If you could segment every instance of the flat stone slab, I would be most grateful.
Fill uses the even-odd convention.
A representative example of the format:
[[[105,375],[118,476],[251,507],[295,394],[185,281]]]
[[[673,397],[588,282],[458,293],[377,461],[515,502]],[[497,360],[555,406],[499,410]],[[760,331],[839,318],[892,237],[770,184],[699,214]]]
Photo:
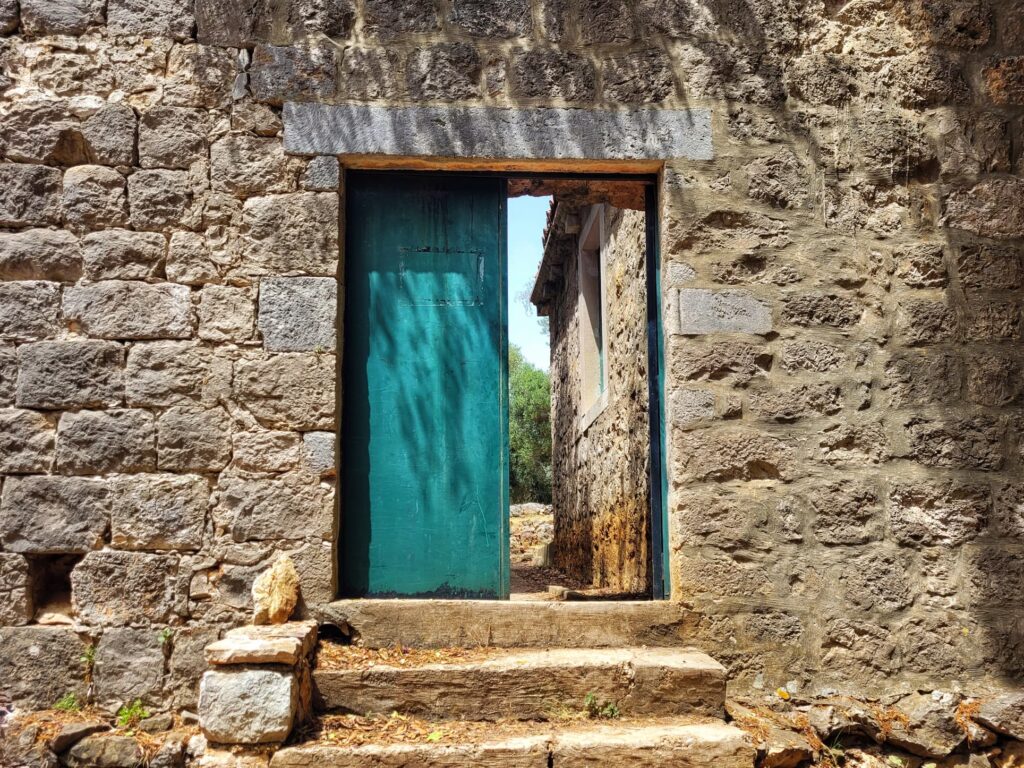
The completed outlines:
[[[615,703],[624,716],[698,715],[714,717],[723,716],[726,688],[726,670],[700,651],[666,648],[627,648],[623,649],[558,649],[512,652],[478,662],[450,664],[443,663],[409,667],[379,665],[363,670],[315,670],[314,682],[319,708],[361,714],[400,712],[430,719],[496,720],[502,718],[541,719],[562,711],[580,711],[588,694],[603,702]]]
[[[296,665],[301,657],[302,644],[299,639],[289,637],[275,638],[251,638],[239,636],[224,638],[205,647],[205,658],[210,665],[274,664]]]
[[[302,655],[309,655],[316,646],[317,638],[317,621],[294,621],[275,625],[243,626],[230,630],[225,634],[224,640],[271,641],[281,639],[294,639],[300,643],[300,651]]]
[[[665,601],[604,602],[526,602],[459,600],[343,600],[326,605],[319,610],[318,617],[322,622],[348,628],[363,646],[371,648],[388,648],[398,644],[412,648],[471,647],[489,646],[511,648],[616,648],[647,645],[657,647],[684,647],[692,644],[698,617],[677,603]]]
[[[319,745],[301,745],[280,750],[271,759],[270,768],[317,768],[328,765],[334,768],[406,768],[413,765],[429,768],[463,768],[500,765],[504,768],[569,768],[603,766],[646,766],[650,768],[752,768],[756,754],[748,737],[741,730],[720,722],[708,723],[594,726],[563,730],[537,725],[547,733],[480,744],[436,744],[370,745],[354,747]]]
[[[583,109],[414,106],[330,105],[289,101],[283,106],[285,152],[306,155],[384,155],[410,157],[613,160],[712,159],[711,111],[707,109],[641,109],[625,111]]]

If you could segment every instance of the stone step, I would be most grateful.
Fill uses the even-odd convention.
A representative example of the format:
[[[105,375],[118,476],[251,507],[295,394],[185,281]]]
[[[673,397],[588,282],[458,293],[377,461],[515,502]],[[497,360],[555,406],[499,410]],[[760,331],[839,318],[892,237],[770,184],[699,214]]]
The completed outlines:
[[[427,768],[476,768],[483,765],[510,768],[591,768],[598,766],[632,766],[684,768],[754,768],[755,752],[748,737],[738,729],[720,722],[698,723],[641,723],[562,728],[537,723],[537,734],[526,737],[496,738],[482,743],[460,743],[372,744],[361,746],[300,745],[279,750],[272,758],[269,768],[408,768],[412,766]]]
[[[393,647],[398,644],[412,648],[473,647],[477,646],[587,648],[641,646],[681,647],[692,644],[697,616],[677,603],[665,601],[599,602],[526,602],[459,600],[366,600],[336,601],[321,608],[316,617],[323,623],[333,624],[347,630],[361,645],[371,648]]]
[[[614,703],[621,713],[630,717],[665,715],[699,715],[719,717],[724,714],[726,671],[720,664],[699,651],[671,648],[627,648],[619,649],[566,649],[510,651],[480,661],[430,664],[416,666],[378,665],[368,669],[318,669],[314,671],[314,693],[318,710],[364,714],[396,712],[431,719],[545,719],[562,713],[580,711],[588,694],[603,703]]]

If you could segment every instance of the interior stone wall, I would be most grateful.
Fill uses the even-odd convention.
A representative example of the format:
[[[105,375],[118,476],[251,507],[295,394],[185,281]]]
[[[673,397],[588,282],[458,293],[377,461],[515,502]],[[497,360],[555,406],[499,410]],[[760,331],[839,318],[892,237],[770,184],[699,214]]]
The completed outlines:
[[[549,230],[547,249],[558,249],[563,276],[548,310],[551,348],[553,513],[554,517],[553,563],[586,584],[632,594],[650,593],[649,524],[649,445],[646,308],[645,219],[642,212],[604,206],[605,327],[607,383],[603,408],[585,427],[580,347],[577,236],[565,231],[565,221],[581,222],[587,218],[589,206],[564,212]]]
[[[247,616],[249,582],[278,550],[294,553],[309,608],[333,597],[335,355],[340,203],[334,159],[290,156],[282,149],[283,102],[591,108],[708,108],[712,113],[713,159],[665,162],[661,190],[673,595],[704,617],[697,640],[728,664],[737,686],[912,686],[1017,678],[1024,667],[1024,510],[1020,443],[1024,68],[1022,0],[153,0],[0,0],[0,648],[0,681],[20,704],[41,706],[86,684],[82,648],[97,642],[93,675],[99,696],[188,704],[206,639]],[[31,576],[58,554],[80,558],[70,575],[74,625],[33,624]],[[110,661],[127,655],[137,660],[130,670]]]

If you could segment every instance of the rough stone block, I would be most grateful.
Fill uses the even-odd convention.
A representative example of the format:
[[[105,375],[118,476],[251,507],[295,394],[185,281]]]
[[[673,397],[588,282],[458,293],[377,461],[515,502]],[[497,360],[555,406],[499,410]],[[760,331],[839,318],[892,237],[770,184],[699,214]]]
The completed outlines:
[[[914,288],[927,288],[944,287],[947,282],[947,273],[942,245],[933,243],[919,243],[900,247],[894,250],[895,274],[908,286]]]
[[[760,418],[772,421],[786,423],[817,416],[837,414],[842,408],[842,400],[840,388],[834,384],[824,383],[816,383],[776,389],[755,391],[751,392],[748,399],[750,410]]]
[[[14,282],[0,282],[0,340],[17,341],[35,341],[55,336],[61,328],[59,321],[60,285],[54,282],[36,281],[16,281]]]
[[[72,233],[62,230],[30,229],[19,232],[0,233],[0,280],[45,280],[73,282],[82,276],[82,257],[78,240]]]
[[[513,56],[512,71],[512,90],[514,96],[522,98],[555,98],[573,102],[594,102],[597,94],[596,75],[591,62],[581,56],[566,52],[537,50],[533,51],[519,51]]]
[[[308,471],[321,476],[327,476],[335,474],[336,468],[336,435],[332,432],[309,432],[302,434],[304,465]]]
[[[226,191],[239,196],[246,196],[289,192],[295,189],[295,175],[297,168],[295,162],[286,157],[280,139],[257,137],[245,134],[230,134],[215,142],[210,149],[211,169],[211,187],[215,190]]]
[[[1024,696],[1019,692],[1009,692],[982,699],[980,707],[975,717],[978,722],[996,732],[1018,740],[1024,740]]]
[[[15,397],[17,373],[17,354],[15,345],[0,343],[0,406],[13,405]]]
[[[198,550],[202,544],[210,491],[206,479],[195,475],[145,474],[122,478],[114,482],[110,499],[112,545],[120,549],[135,550]]]
[[[947,226],[968,231],[980,236],[999,239],[1021,238],[1024,233],[1024,178],[996,178],[982,181],[971,187],[953,188],[946,197],[943,223]]]
[[[192,3],[179,0],[108,0],[107,11],[107,27],[112,34],[135,35],[146,37],[167,37],[177,40],[189,40],[195,20]]]
[[[121,706],[140,699],[147,706],[163,706],[162,694],[164,670],[164,649],[156,629],[112,628],[105,630],[96,648],[93,674],[97,704],[111,711],[115,711]]]
[[[168,661],[168,670],[166,687],[175,707],[197,711],[199,682],[207,666],[204,655],[204,648],[219,638],[220,630],[216,627],[190,626],[175,629],[170,657]]]
[[[896,323],[900,339],[907,345],[920,345],[954,341],[958,337],[960,323],[956,313],[945,301],[936,301],[924,299],[908,299],[900,302],[897,308]]]
[[[814,292],[792,295],[784,301],[782,316],[784,320],[795,325],[806,326],[829,326],[839,328],[847,328],[857,323],[861,315],[861,310],[852,298],[842,295]]]
[[[310,159],[306,169],[301,178],[301,185],[304,190],[311,191],[334,191],[339,188],[340,178],[340,166],[337,158],[330,156],[321,156]]]
[[[171,50],[167,60],[167,75],[164,84],[164,103],[168,106],[197,107],[212,109],[230,106],[235,85],[241,69],[244,65],[236,51],[211,46],[190,44],[186,45],[175,45]],[[237,24],[226,24],[224,30],[237,29]],[[200,0],[197,10],[203,7],[204,1]]]
[[[932,419],[921,417],[912,418],[907,424],[906,429],[910,448],[908,456],[927,467],[937,467],[988,471],[1001,469],[1004,462],[1002,450],[1003,430],[999,422],[987,416],[976,416],[969,418]]]
[[[80,478],[40,477],[6,478],[0,497],[0,541],[7,551],[33,554],[58,553],[82,553],[102,546],[107,527],[107,509],[108,489],[104,483]]]
[[[671,378],[678,381],[725,381],[745,383],[756,377],[765,376],[771,368],[772,356],[765,347],[741,342],[724,341],[698,347],[686,339],[686,343],[672,344],[669,357],[669,370]]]
[[[605,98],[625,104],[640,104],[661,102],[673,96],[676,88],[671,59],[662,51],[653,49],[622,54],[608,59],[605,63],[603,71],[603,89]]]
[[[29,623],[34,616],[33,595],[28,562],[22,555],[13,553],[0,553],[0,627],[17,626]]]
[[[966,291],[1016,290],[1024,286],[1024,249],[1014,246],[1002,246],[990,244],[962,245],[957,261],[958,275]]]
[[[476,48],[468,43],[449,43],[415,50],[409,56],[407,62],[407,74],[409,91],[413,98],[425,100],[466,100],[480,96],[480,75],[482,63]]]
[[[1021,304],[1014,302],[987,303],[975,302],[969,307],[964,328],[965,340],[987,342],[1019,339],[1021,334]]]
[[[862,544],[880,537],[882,531],[879,499],[876,490],[868,483],[853,481],[843,481],[828,484],[810,494],[810,503],[814,513],[812,527],[816,538],[822,543],[843,545]]]
[[[192,200],[187,171],[157,169],[134,172],[128,179],[128,193],[131,209],[131,222],[133,227],[140,230],[159,230],[181,227],[185,222]]]
[[[108,167],[96,165],[84,165],[70,168],[64,173],[62,202],[66,224],[70,227],[80,230],[122,226],[128,223],[127,200],[125,190],[125,178],[117,171]]]
[[[991,504],[989,489],[983,485],[957,482],[932,482],[920,481],[895,483],[889,494],[889,518],[891,530],[897,541],[906,546],[958,546],[977,536],[985,526]]]
[[[131,166],[135,160],[136,130],[136,116],[134,110],[125,103],[109,104],[101,108],[84,120],[79,127],[79,131],[87,145],[87,156],[90,162],[101,165],[116,166]]]
[[[160,469],[165,471],[186,472],[217,472],[224,468],[231,459],[231,418],[223,408],[202,409],[189,406],[172,406],[159,416],[157,450]]]
[[[88,736],[75,744],[67,751],[63,759],[66,768],[96,768],[100,766],[107,768],[123,768],[145,764],[146,757],[141,745],[135,737],[130,735],[104,735]]]
[[[730,429],[726,430],[702,430],[675,435],[677,449],[673,453],[678,463],[672,474],[677,482],[692,481],[713,481],[720,482],[737,479],[747,480],[764,479],[791,479],[795,472],[793,448],[777,438],[749,429]]]
[[[38,165],[0,163],[0,226],[40,226],[59,223],[62,213],[61,191],[62,187],[62,176],[59,169]]]
[[[171,284],[152,284],[135,281],[109,280],[92,284],[74,286],[65,290],[63,301],[64,315],[91,336],[109,339],[162,339],[189,338],[193,333],[193,325],[190,289],[186,286]]]
[[[1024,378],[1021,374],[1021,364],[1016,355],[1007,355],[985,350],[968,354],[965,367],[966,373],[966,391],[968,401],[981,405],[992,407],[1006,406],[1019,400],[1024,389]]]
[[[397,51],[391,48],[373,48],[367,49],[349,47],[342,53],[339,76],[339,98],[358,100],[399,99],[405,96],[405,58]]]
[[[235,541],[261,541],[313,537],[330,538],[333,527],[333,497],[317,480],[304,473],[293,473],[274,480],[233,478],[222,480],[219,487],[220,493],[216,516],[228,526]]]
[[[144,168],[188,169],[195,161],[207,158],[207,111],[184,107],[157,107],[142,113],[139,124],[138,137],[139,164]]]
[[[333,354],[312,354],[290,353],[276,355],[266,359],[242,360],[235,364],[233,383],[236,402],[243,403],[261,424],[270,428],[305,431],[333,429],[335,412],[335,384],[337,377],[337,361]]]
[[[298,687],[294,674],[268,669],[242,669],[226,671],[208,671],[203,676],[200,689],[199,712],[203,732],[212,742],[253,744],[283,742],[291,731],[298,704]]]
[[[678,304],[680,316],[678,332],[687,335],[698,335],[720,332],[736,332],[756,334],[766,334],[772,330],[771,312],[766,303],[746,291],[713,291],[702,289],[681,289],[678,293]]]
[[[243,213],[246,262],[235,271],[244,274],[287,274],[304,273],[316,275],[333,276],[337,273],[339,258],[339,210],[338,195],[330,193],[299,193],[290,195],[258,197],[245,200]]]
[[[256,100],[280,106],[286,101],[323,100],[332,98],[337,88],[338,50],[329,43],[322,42],[304,46],[281,46],[259,45],[255,49],[249,70],[250,90]]]
[[[440,22],[434,5],[416,0],[366,0],[366,15],[364,26],[366,34],[382,40],[389,40],[408,33],[427,33],[440,29]]]
[[[10,106],[5,118],[6,155],[9,159],[25,163],[62,164],[76,164],[86,161],[83,155],[83,147],[77,147],[71,137],[78,133],[78,123],[64,101],[28,96],[19,99]]]
[[[194,403],[214,404],[230,394],[231,378],[231,360],[218,356],[213,349],[188,342],[154,342],[134,345],[129,350],[126,372],[127,402],[131,406],[160,407]]]
[[[17,0],[0,0],[0,32],[5,34],[13,31],[17,28],[19,21],[19,10]]]
[[[236,432],[233,436],[233,451],[232,464],[240,469],[261,472],[285,472],[299,467],[302,436],[294,432],[261,430],[252,432]]]
[[[265,348],[271,351],[291,352],[308,351],[334,351],[336,344],[337,280],[333,278],[297,277],[293,278],[263,278],[260,283],[259,310],[259,327],[263,336]]]
[[[176,231],[171,234],[166,265],[167,278],[175,282],[193,285],[199,285],[211,282],[217,282],[220,278],[225,265],[216,261],[206,238],[202,235],[192,232]]]
[[[885,363],[882,387],[888,394],[891,407],[934,404],[952,402],[959,398],[963,374],[962,367],[956,357],[947,353],[934,353],[930,350],[923,352],[906,351],[895,356]]]
[[[847,356],[842,347],[838,345],[825,342],[811,341],[788,341],[783,343],[779,357],[779,364],[782,369],[789,372],[805,371],[823,373],[834,371],[845,365],[847,361]]]
[[[671,424],[678,429],[689,429],[715,419],[715,397],[713,393],[703,390],[682,389],[672,392],[669,397],[669,416]]]
[[[118,343],[98,341],[49,341],[23,345],[18,348],[19,369],[17,382],[16,401],[19,407],[53,409],[116,406],[122,403],[124,394],[123,349]]]
[[[85,667],[82,659],[85,646],[73,629],[66,627],[29,626],[25,627],[0,627],[0,647],[4,648],[0,656],[0,679],[4,680],[5,694],[9,695],[17,707],[30,711],[50,708],[66,693],[75,693],[81,701],[85,693]]]
[[[505,38],[529,36],[532,29],[532,14],[529,0],[509,0],[499,5],[485,0],[454,0],[449,15],[450,24],[462,32],[476,37]]]
[[[118,626],[148,622],[160,625],[171,623],[177,618],[178,608],[184,601],[184,595],[178,594],[180,587],[177,583],[178,557],[170,556],[127,552],[104,551],[88,553],[71,573],[72,601],[76,615],[85,622],[105,626]]]
[[[198,306],[199,338],[210,341],[225,341],[244,342],[250,340],[253,336],[255,308],[251,289],[216,285],[209,285],[202,289]]]
[[[877,550],[844,561],[838,568],[840,575],[837,582],[843,585],[846,598],[852,606],[865,610],[876,610],[882,612],[892,612],[908,607],[913,601],[915,592],[907,572],[906,558],[898,552]]]
[[[52,465],[55,427],[54,421],[46,415],[35,411],[16,409],[0,409],[0,473],[11,474],[44,473],[49,471]]]
[[[80,35],[91,25],[101,23],[103,19],[103,3],[99,0],[21,0],[21,21],[24,33],[31,36],[54,35]]]
[[[85,235],[82,242],[86,278],[93,281],[106,280],[144,280],[159,277],[166,257],[167,243],[164,235],[157,233],[137,232],[121,229],[110,229]]]
[[[1017,106],[1024,105],[1024,56],[1016,56],[1001,59],[991,62],[983,69],[982,74],[989,97],[992,103],[998,105],[1010,105]]]
[[[154,417],[148,411],[138,410],[83,411],[63,413],[58,426],[56,452],[56,467],[61,474],[104,474],[112,472],[142,472],[155,470],[156,464]]]
[[[830,425],[825,428],[819,439],[822,460],[833,466],[863,466],[871,464],[878,464],[890,458],[891,453],[888,439],[884,426],[876,422]]]

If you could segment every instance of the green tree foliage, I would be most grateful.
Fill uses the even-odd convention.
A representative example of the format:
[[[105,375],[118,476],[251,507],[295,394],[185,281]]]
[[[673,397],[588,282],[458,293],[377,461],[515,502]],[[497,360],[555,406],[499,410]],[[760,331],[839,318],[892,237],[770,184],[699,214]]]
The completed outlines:
[[[510,462],[510,495],[513,503],[534,502],[550,503],[552,473],[551,468],[550,381],[548,375],[525,360],[520,349],[514,345],[509,346],[509,416]]]

